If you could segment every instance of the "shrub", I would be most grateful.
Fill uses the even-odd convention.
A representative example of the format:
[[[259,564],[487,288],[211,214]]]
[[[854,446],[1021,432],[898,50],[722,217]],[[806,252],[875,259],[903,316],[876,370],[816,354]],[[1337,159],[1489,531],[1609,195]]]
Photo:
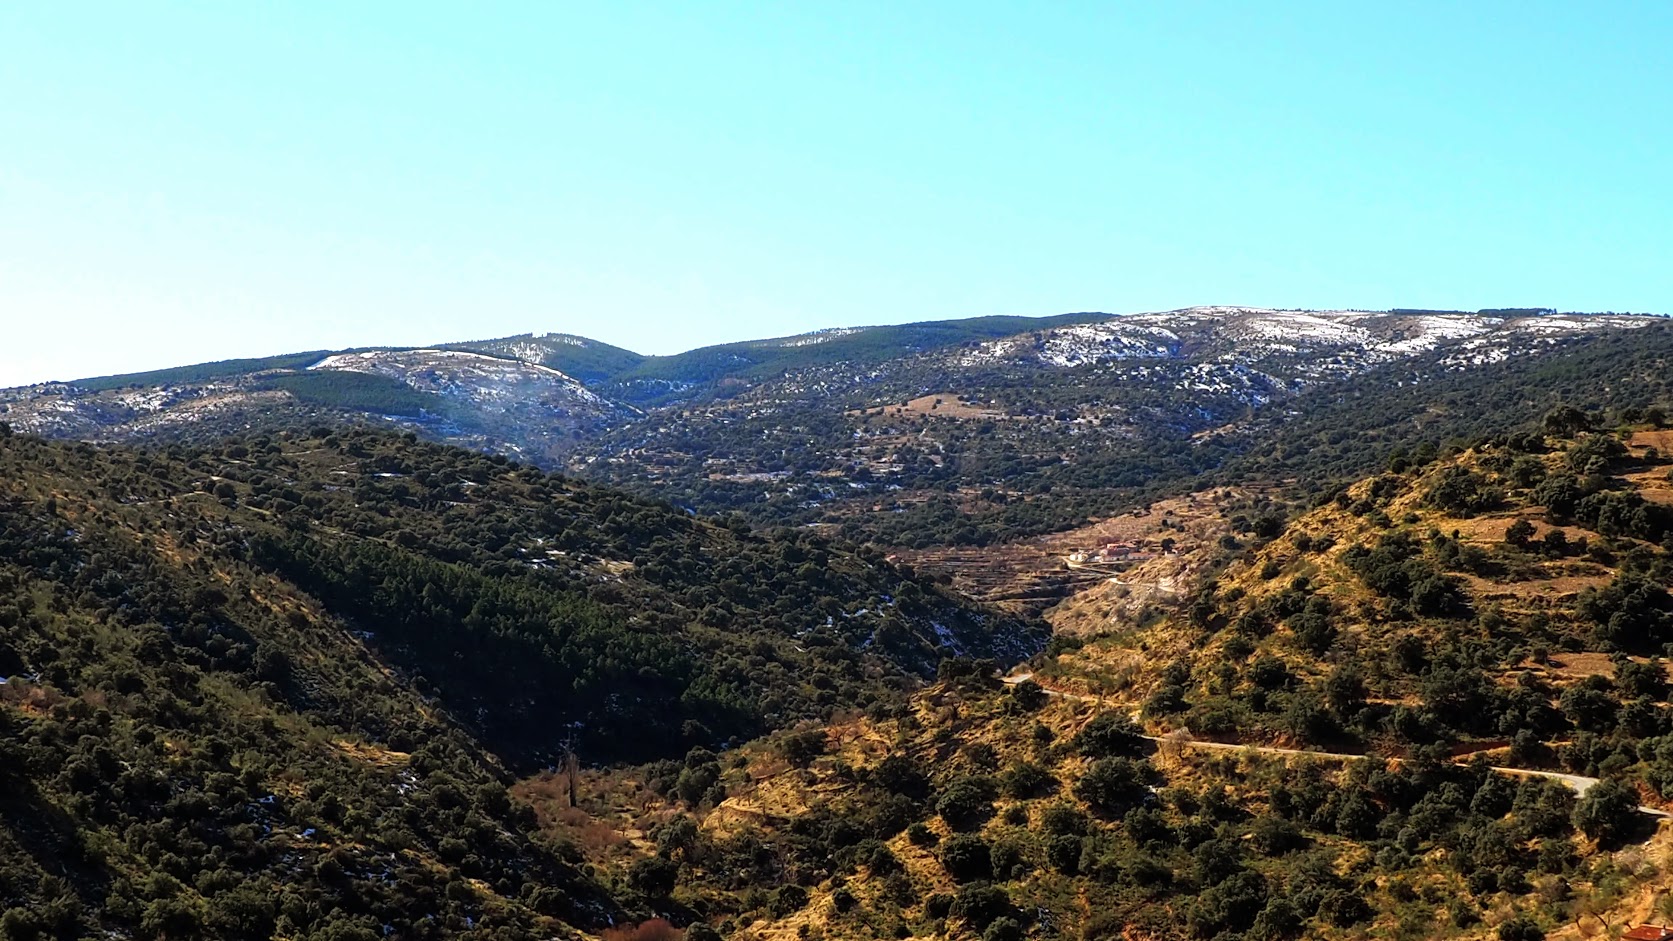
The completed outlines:
[[[1081,837],[1066,834],[1052,837],[1047,844],[1046,858],[1051,867],[1064,874],[1072,876],[1078,874],[1084,847]]]
[[[778,918],[784,918],[804,908],[808,902],[808,894],[806,889],[797,885],[783,885],[774,891],[769,907],[770,914]]]
[[[789,733],[782,737],[777,744],[776,749],[781,756],[792,765],[802,767],[807,765],[827,751],[827,737],[824,729],[810,729],[804,731]]]
[[[985,884],[974,884],[962,887],[958,892],[952,907],[952,913],[963,919],[976,930],[984,930],[1001,918],[1011,917],[1014,913],[1010,898],[1004,890]]]
[[[1032,798],[1049,791],[1055,783],[1053,776],[1044,768],[1032,762],[1023,761],[1013,764],[1002,777],[1002,791],[1007,796],[1018,799]]]
[[[1347,928],[1369,919],[1373,914],[1368,903],[1358,893],[1338,889],[1330,891],[1322,900],[1319,909],[1320,916],[1331,925],[1342,928]]]
[[[1268,856],[1278,856],[1300,848],[1306,844],[1306,840],[1300,828],[1293,822],[1272,814],[1264,814],[1256,819],[1252,828],[1251,840],[1258,852]]]
[[[1012,686],[1010,693],[1013,702],[1022,710],[1030,712],[1038,710],[1046,703],[1048,696],[1042,687],[1030,678]]]
[[[1252,925],[1266,904],[1268,892],[1265,880],[1257,873],[1245,871],[1232,876],[1202,892],[1190,907],[1187,919],[1191,932],[1198,937],[1216,937],[1231,931],[1240,931]]]
[[[985,840],[973,834],[957,834],[947,840],[941,849],[940,858],[943,866],[956,881],[967,882],[992,878],[992,850]]]
[[[936,812],[955,830],[970,829],[980,825],[990,818],[993,812],[992,802],[997,792],[991,779],[978,776],[967,776],[955,780],[946,787],[936,805]]]
[[[1466,468],[1453,466],[1445,469],[1438,474],[1425,493],[1425,502],[1429,505],[1448,512],[1467,517],[1494,509],[1503,502],[1503,492],[1489,483],[1484,477]]]
[[[911,758],[900,755],[888,755],[871,771],[871,780],[874,785],[884,790],[918,800],[924,799],[930,792],[929,779],[917,762]]]
[[[1041,815],[1041,828],[1049,835],[1081,835],[1087,831],[1088,821],[1082,812],[1070,805],[1063,803],[1055,803],[1045,808]]]
[[[1079,753],[1089,758],[1102,758],[1134,754],[1144,741],[1142,733],[1126,713],[1114,711],[1106,711],[1097,716],[1074,737],[1072,745]]]
[[[994,843],[990,849],[991,870],[995,879],[1001,881],[1009,881],[1022,878],[1033,868],[1028,862],[1021,847],[1010,841],[1003,840]]]
[[[660,898],[668,896],[673,890],[678,876],[678,866],[669,860],[658,857],[649,857],[635,862],[629,870],[628,879],[630,886],[636,891],[648,896]]]
[[[1626,786],[1616,781],[1605,780],[1589,788],[1576,804],[1572,818],[1574,826],[1606,846],[1617,845],[1636,823],[1638,801],[1636,795]]]
[[[994,920],[983,934],[983,941],[1022,941],[1024,934],[1022,927],[1015,919],[1008,917],[1001,917]]]
[[[1496,934],[1499,941],[1544,941],[1546,934],[1535,921],[1525,915],[1515,915],[1500,924]]]
[[[1103,758],[1094,762],[1073,788],[1075,795],[1100,812],[1109,815],[1117,815],[1133,804],[1149,796],[1148,783],[1150,772],[1147,765],[1125,758]]]

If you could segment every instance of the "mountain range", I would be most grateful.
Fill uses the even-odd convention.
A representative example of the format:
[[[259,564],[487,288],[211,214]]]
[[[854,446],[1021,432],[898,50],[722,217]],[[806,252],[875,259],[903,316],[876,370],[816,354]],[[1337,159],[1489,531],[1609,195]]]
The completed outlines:
[[[742,512],[758,523],[826,524],[890,544],[973,543],[1070,526],[1141,502],[1153,485],[1213,471],[1258,451],[1267,424],[1345,395],[1373,399],[1411,387],[1458,388],[1616,344],[1625,350],[1666,350],[1673,324],[1653,316],[1560,314],[1544,310],[1360,312],[1201,307],[1153,314],[1004,317],[832,330],[650,357],[569,334],[537,334],[424,348],[321,351],[0,390],[0,418],[21,432],[104,442],[212,441],[229,433],[365,421],[651,494],[704,513]],[[1439,416],[1424,433],[1444,435],[1461,416]],[[1540,400],[1517,415],[1523,421],[1551,404]]]
[[[1636,329],[1658,321],[1643,315],[1574,315],[1542,310],[1463,312],[1286,311],[1235,307],[1199,307],[1154,314],[993,317],[892,326],[838,328],[790,337],[720,345],[669,356],[647,356],[582,337],[548,333],[419,347],[300,353],[12,388],[1,392],[8,422],[20,431],[51,436],[127,440],[186,433],[193,427],[235,426],[242,414],[331,409],[413,423],[428,436],[465,443],[486,442],[509,455],[554,464],[603,433],[652,428],[659,410],[826,399],[851,407],[892,403],[895,397],[948,392],[962,377],[1006,369],[1060,374],[1096,367],[1116,375],[1257,405],[1386,364],[1441,350],[1444,363],[1457,369],[1534,353],[1588,332]]]
[[[489,939],[1037,939],[1583,938],[1664,916],[1673,748],[1667,655],[1673,651],[1673,324],[1658,317],[1517,312],[1190,310],[1152,314],[1003,318],[829,331],[653,358],[571,336],[534,335],[426,348],[323,351],[4,390],[0,415],[0,941],[84,938]]]

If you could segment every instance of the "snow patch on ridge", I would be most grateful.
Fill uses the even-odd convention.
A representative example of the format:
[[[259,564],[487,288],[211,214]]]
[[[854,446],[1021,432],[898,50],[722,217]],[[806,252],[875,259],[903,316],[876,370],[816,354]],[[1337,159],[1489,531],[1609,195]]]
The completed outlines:
[[[459,350],[421,349],[375,351],[331,355],[309,366],[309,370],[362,372],[397,379],[418,390],[473,400],[478,402],[526,395],[549,396],[554,394],[593,406],[610,407],[608,402],[565,373],[540,364]]]
[[[827,342],[832,339],[861,332],[862,328],[846,327],[824,329],[801,335],[763,343],[762,345],[786,348],[798,348],[816,345]]]

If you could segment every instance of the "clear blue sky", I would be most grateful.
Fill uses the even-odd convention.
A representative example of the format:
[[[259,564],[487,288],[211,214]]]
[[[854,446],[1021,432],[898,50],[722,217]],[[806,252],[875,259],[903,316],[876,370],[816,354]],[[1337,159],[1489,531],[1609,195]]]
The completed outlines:
[[[400,4],[9,3],[0,8],[0,385],[314,348],[434,342],[542,330],[577,332],[651,353],[825,326],[980,315],[1163,309],[1201,303],[1326,307],[1546,305],[1585,310],[1673,309],[1673,3],[966,3]]]

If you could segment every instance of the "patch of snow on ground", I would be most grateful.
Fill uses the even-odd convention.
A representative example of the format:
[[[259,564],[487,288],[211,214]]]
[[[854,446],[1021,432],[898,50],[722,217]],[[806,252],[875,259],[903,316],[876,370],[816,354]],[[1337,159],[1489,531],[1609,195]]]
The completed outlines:
[[[935,635],[939,646],[953,651],[957,653],[962,652],[963,646],[955,634],[939,621],[932,619],[929,624]]]
[[[560,395],[593,405],[608,405],[601,397],[561,371],[537,364],[457,350],[420,349],[332,355],[310,366],[309,370],[352,371],[380,375],[399,380],[418,390],[479,401],[507,401],[526,397]]]
[[[1299,312],[1271,311],[1248,316],[1238,324],[1244,337],[1252,339],[1272,341],[1297,347],[1307,345],[1321,345],[1351,347],[1371,346],[1373,338],[1369,331],[1358,325],[1325,315]]]
[[[1178,335],[1164,327],[1108,322],[1068,326],[1055,329],[1048,333],[1038,355],[1041,362],[1061,367],[1073,367],[1110,359],[1171,356],[1178,339]]]
[[[795,348],[815,345],[826,342],[832,339],[853,334],[859,332],[861,328],[829,328],[806,334],[779,340],[775,345],[786,348]]]
[[[521,361],[538,364],[544,357],[547,352],[546,348],[534,342],[527,342],[517,343],[508,343],[504,348],[505,353]]]
[[[1004,361],[1034,359],[1044,364],[1067,368],[1116,359],[1159,358],[1175,355],[1180,336],[1162,325],[1150,323],[1106,321],[1053,328],[1042,333],[1032,332],[1018,336],[987,341],[960,353],[953,361],[957,366],[972,367]]]
[[[118,403],[135,411],[153,412],[166,407],[174,402],[175,396],[170,392],[158,389],[141,389],[119,393],[116,397]]]
[[[1553,315],[1537,317],[1520,318],[1510,323],[1510,329],[1533,333],[1569,333],[1577,331],[1608,329],[1633,329],[1645,326],[1652,321],[1647,318],[1612,316],[1580,316]]]
[[[1423,315],[1408,318],[1403,325],[1418,328],[1418,334],[1400,340],[1375,344],[1375,348],[1382,352],[1398,354],[1413,354],[1433,349],[1445,342],[1468,339],[1490,332],[1502,323],[1502,319],[1480,316],[1458,315]]]

